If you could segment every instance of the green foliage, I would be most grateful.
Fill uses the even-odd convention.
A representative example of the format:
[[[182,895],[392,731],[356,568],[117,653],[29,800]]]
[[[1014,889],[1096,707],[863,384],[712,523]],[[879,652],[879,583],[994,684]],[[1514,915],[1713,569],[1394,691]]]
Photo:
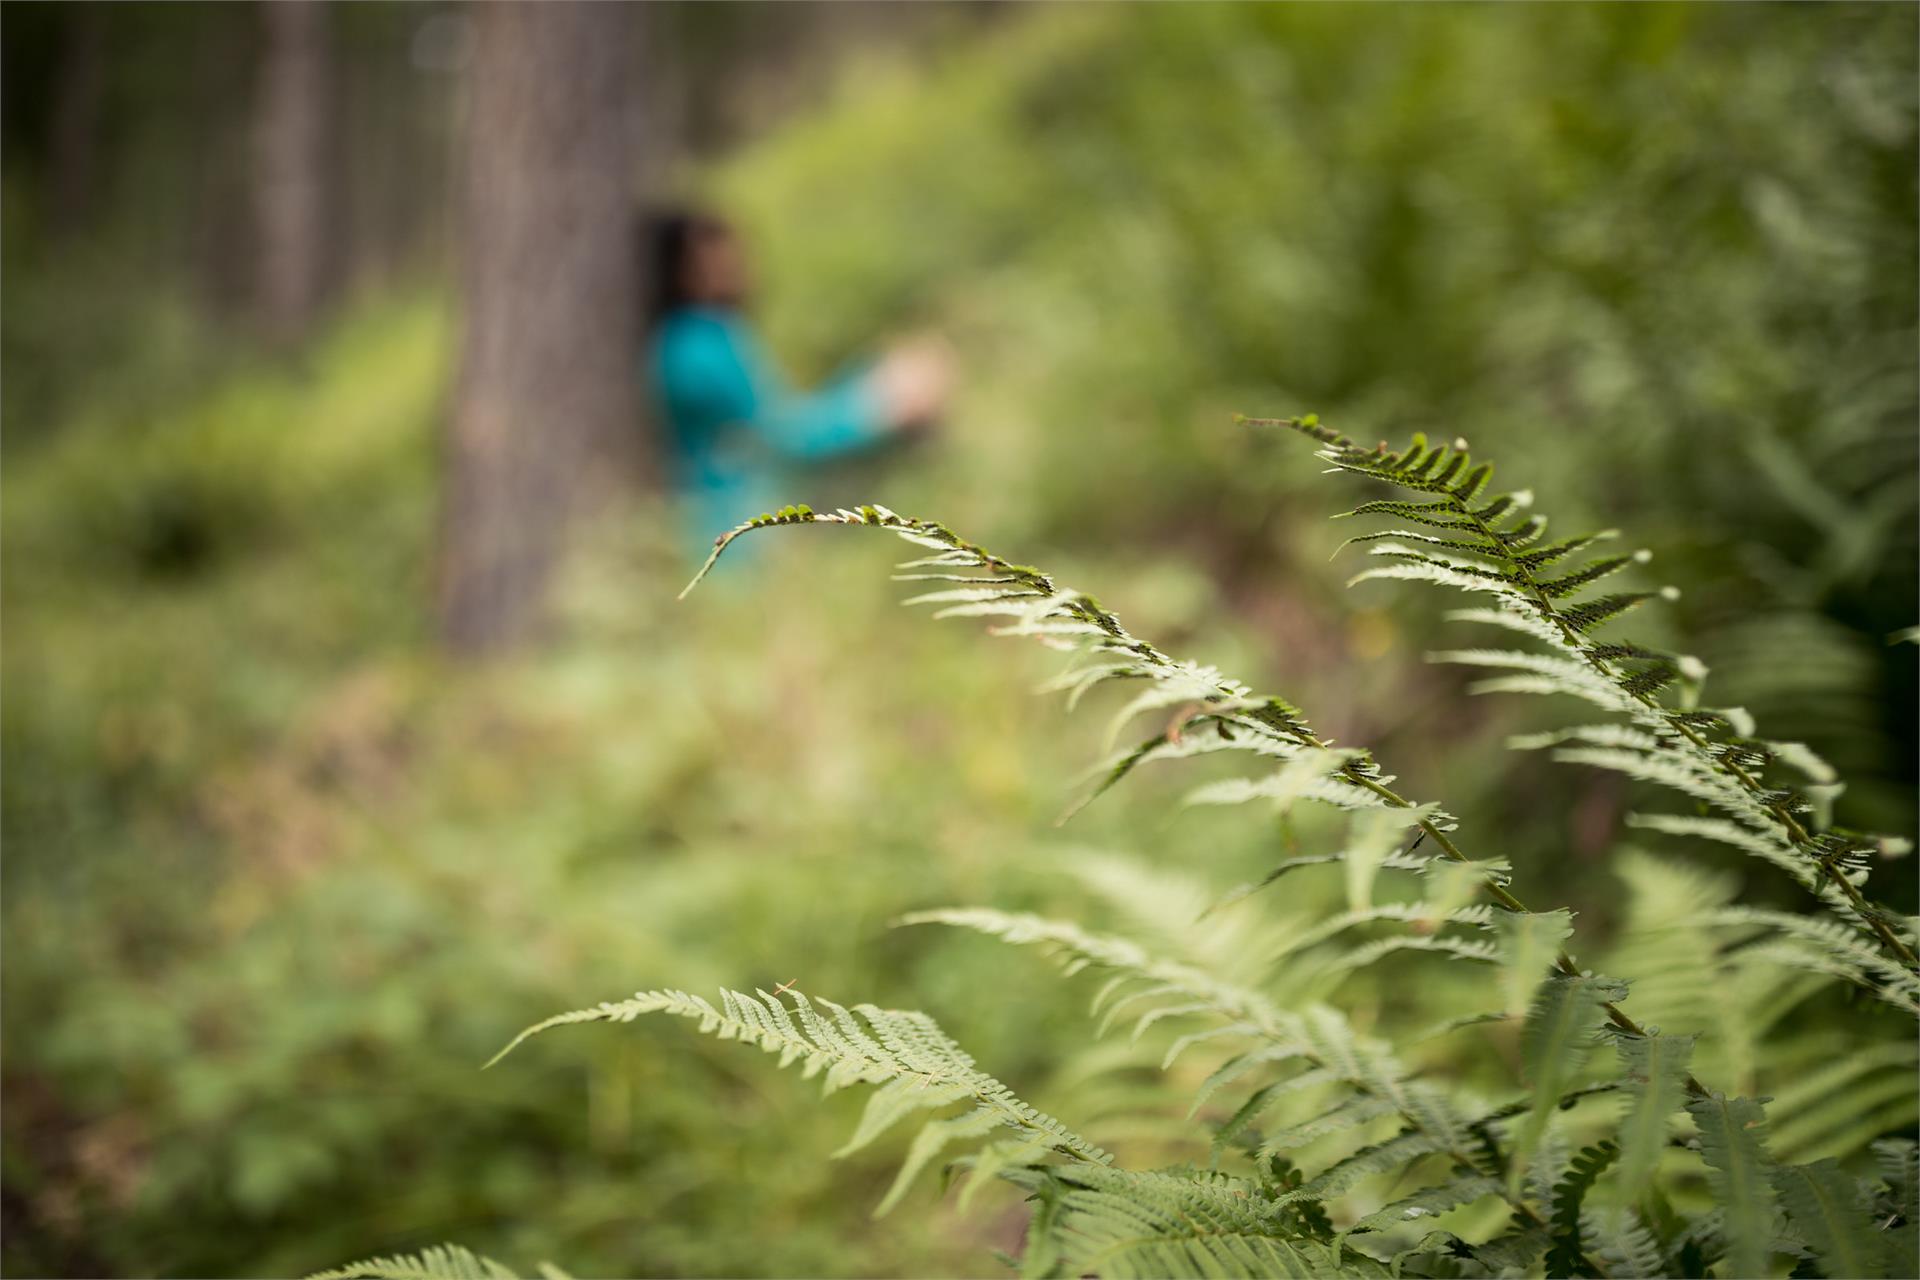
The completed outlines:
[[[1076,844],[1153,848],[1156,873],[1093,883],[1044,831],[1089,722],[1064,752],[1020,690],[1050,674],[1043,651],[983,663],[951,629],[901,629],[855,553],[724,576],[693,610],[665,607],[685,568],[645,534],[584,570],[549,649],[476,678],[445,670],[423,644],[450,311],[431,285],[350,313],[339,334],[270,369],[75,237],[39,234],[11,163],[7,177],[4,806],[7,1273],[296,1274],[334,1259],[458,1238],[500,1259],[561,1258],[581,1274],[964,1274],[1012,1244],[983,1158],[967,1215],[922,1189],[883,1232],[867,1226],[906,1142],[824,1162],[859,1112],[773,1080],[753,1056],[648,1024],[534,1044],[483,1076],[503,1022],[644,982],[711,988],[783,981],[934,1011],[1011,1085],[1138,1169],[1210,1162],[1216,1130],[1293,1060],[1254,1060],[1183,1121],[1216,1060],[1259,1045],[1196,1013],[1095,1042],[1075,1014],[1088,998],[967,930],[884,930],[899,914],[965,901],[1075,921],[1279,1002],[1333,1005],[1419,1082],[1493,1111],[1515,1105],[1520,1018],[1567,936],[1497,965],[1403,949],[1339,970],[1336,955],[1408,939],[1484,891],[1427,836],[1387,854],[1366,905],[1403,908],[1314,940],[1351,902],[1343,815],[1301,800],[1271,822],[1212,804],[1178,812],[1149,769],[1075,819]],[[1088,6],[1016,10],[921,65],[866,47],[835,94],[727,160],[709,187],[755,248],[768,345],[813,375],[896,325],[944,329],[966,370],[950,431],[923,442],[927,466],[817,481],[820,507],[871,494],[1021,547],[1109,595],[1134,631],[1312,698],[1313,724],[1364,742],[1460,817],[1474,862],[1577,912],[1581,956],[1634,981],[1625,1012],[1694,1048],[1685,1069],[1728,1094],[1770,1098],[1768,1150],[1783,1164],[1834,1158],[1865,1179],[1897,1273],[1917,1258],[1912,1207],[1862,1148],[1915,1120],[1913,1043],[1894,1009],[1863,1007],[1813,947],[1709,912],[1797,909],[1799,861],[1772,872],[1775,841],[1631,778],[1498,749],[1501,735],[1563,727],[1562,699],[1461,700],[1452,668],[1413,665],[1437,631],[1418,592],[1341,603],[1308,467],[1273,468],[1226,424],[1231,406],[1312,403],[1342,420],[1472,441],[1516,466],[1573,529],[1630,525],[1645,544],[1685,596],[1629,618],[1650,649],[1693,648],[1773,738],[1804,738],[1848,780],[1835,822],[1912,833],[1917,648],[1883,642],[1914,623],[1914,13],[1907,8]],[[1500,1174],[1364,1181],[1330,1209],[1356,1246],[1434,1274],[1537,1266],[1549,1243],[1534,1225],[1509,1231]],[[1682,1276],[1722,1250],[1688,1115],[1669,1113],[1642,1217]],[[1630,1072],[1603,1046],[1584,1068],[1602,1092],[1553,1117],[1529,1182],[1532,1203],[1629,1107]],[[1219,1160],[1238,1175],[1247,1145],[1364,1108],[1311,1080],[1269,1101]],[[193,216],[176,171],[151,166],[128,189],[136,218]],[[1303,1180],[1397,1122],[1378,1118],[1299,1153]],[[1626,1191],[1616,1168],[1595,1189],[1590,1244],[1605,1253]],[[1875,864],[1875,897],[1912,909],[1913,861]],[[1646,813],[1639,855],[1613,845],[1617,785]],[[1533,916],[1435,933],[1505,947]],[[145,234],[136,256],[172,276],[194,256]],[[193,41],[136,65],[194,77]],[[1202,787],[1245,753],[1184,763]],[[1800,1256],[1787,1198],[1776,1273]]]
[[[1767,1179],[1769,1161],[1764,1144],[1764,1115],[1761,1104],[1752,1099],[1714,1096],[1696,1098],[1687,1106],[1699,1129],[1701,1151],[1717,1201],[1726,1215],[1724,1226],[1732,1275],[1758,1275],[1764,1271],[1774,1232],[1773,1194]]]
[[[871,505],[828,512],[789,506],[720,537],[696,584],[739,536],[761,529],[812,524],[881,528],[931,553],[902,565],[904,581],[955,583],[912,598],[946,616],[998,618],[994,634],[1031,637],[1074,658],[1050,686],[1077,703],[1093,688],[1124,681],[1133,692],[1110,721],[1109,742],[1145,713],[1173,714],[1159,730],[1100,766],[1095,797],[1152,761],[1231,753],[1256,756],[1265,775],[1212,782],[1189,794],[1189,804],[1264,802],[1289,817],[1310,804],[1347,812],[1348,836],[1333,853],[1290,859],[1262,883],[1303,862],[1344,863],[1346,910],[1269,929],[1263,977],[1250,982],[1064,921],[981,908],[916,912],[901,923],[950,925],[1046,950],[1068,974],[1103,973],[1092,1007],[1104,1025],[1130,1019],[1135,1043],[1161,1024],[1189,1024],[1160,1059],[1167,1070],[1190,1050],[1231,1051],[1197,1086],[1189,1113],[1211,1117],[1210,1165],[1136,1172],[1011,1096],[921,1015],[834,1006],[724,993],[722,1007],[670,991],[559,1016],[530,1030],[667,1010],[827,1075],[828,1088],[858,1080],[881,1085],[850,1147],[860,1146],[909,1109],[973,1108],[923,1128],[881,1210],[949,1140],[1017,1132],[957,1163],[1021,1187],[1033,1206],[1022,1270],[1029,1275],[1297,1275],[1417,1270],[1654,1276],[1716,1263],[1725,1277],[1767,1274],[1777,1253],[1811,1253],[1836,1276],[1879,1263],[1885,1242],[1860,1211],[1876,1189],[1830,1162],[1785,1166],[1768,1149],[1763,1103],[1710,1090],[1689,1072],[1693,1036],[1668,1037],[1630,1014],[1629,983],[1583,970],[1561,947],[1574,932],[1567,912],[1531,913],[1511,890],[1507,864],[1470,858],[1448,813],[1404,798],[1372,754],[1320,738],[1297,705],[1143,642],[1094,598],[967,541],[944,526]],[[1677,927],[1710,940],[1724,927],[1744,943],[1711,952],[1711,966],[1745,979],[1788,966],[1814,988],[1848,981],[1911,1011],[1913,925],[1865,898],[1866,853],[1893,841],[1825,830],[1806,795],[1768,777],[1776,765],[1834,779],[1802,746],[1760,740],[1745,713],[1703,708],[1699,662],[1592,633],[1659,592],[1592,593],[1645,555],[1572,559],[1596,539],[1582,536],[1537,549],[1547,526],[1524,493],[1486,495],[1492,468],[1454,446],[1362,450],[1311,417],[1286,424],[1316,438],[1334,467],[1435,497],[1425,504],[1371,503],[1360,509],[1450,531],[1446,540],[1399,529],[1371,551],[1395,562],[1360,575],[1430,581],[1495,596],[1498,608],[1466,615],[1544,641],[1552,652],[1469,651],[1449,657],[1522,673],[1489,684],[1495,690],[1575,695],[1620,718],[1552,736],[1599,745],[1561,754],[1580,763],[1611,763],[1719,810],[1768,861],[1796,873],[1822,918],[1722,906],[1710,886],[1659,903]],[[1361,1033],[1328,1001],[1347,973],[1411,951],[1502,966],[1507,1008],[1458,1016],[1453,1027],[1508,1020],[1518,991],[1533,987],[1518,1040],[1518,1095],[1497,1101],[1414,1077],[1387,1043]],[[1677,1207],[1700,1183],[1662,1168],[1671,1116],[1684,1105],[1695,1126],[1708,1199],[1700,1210]],[[1374,902],[1380,872],[1413,872],[1425,882],[1422,897]],[[1405,1226],[1432,1216],[1460,1225],[1383,1254]],[[1611,1038],[1620,1075],[1593,1080],[1592,1049]],[[1625,1102],[1609,1119],[1579,1105],[1585,1097],[1620,1092]],[[1508,1221],[1471,1228],[1477,1203],[1502,1200]],[[1877,1018],[1847,1023],[1854,1045],[1872,1046]],[[1579,1132],[1588,1143],[1559,1171],[1564,1144]],[[1342,935],[1384,926],[1392,930],[1354,947]],[[1371,1197],[1412,1180],[1417,1188],[1384,1205]],[[1688,975],[1716,1000],[1710,971]],[[1215,906],[1238,910],[1259,885]],[[1778,1199],[1793,1235],[1781,1237]]]
[[[1773,1185],[1790,1220],[1828,1275],[1875,1277],[1887,1274],[1888,1242],[1867,1212],[1861,1181],[1843,1172],[1833,1160],[1774,1170]]]
[[[1553,1229],[1553,1245],[1546,1258],[1546,1269],[1550,1275],[1582,1275],[1581,1268],[1587,1265],[1584,1256],[1586,1245],[1582,1219],[1582,1207],[1586,1195],[1619,1154],[1619,1149],[1610,1141],[1580,1151],[1570,1163],[1567,1172],[1554,1187],[1551,1198],[1551,1217]]]
[[[1668,1140],[1668,1118],[1682,1107],[1692,1042],[1686,1037],[1669,1034],[1655,1037],[1623,1038],[1615,1043],[1622,1062],[1627,1099],[1620,1122],[1620,1181],[1625,1188],[1645,1188]]]

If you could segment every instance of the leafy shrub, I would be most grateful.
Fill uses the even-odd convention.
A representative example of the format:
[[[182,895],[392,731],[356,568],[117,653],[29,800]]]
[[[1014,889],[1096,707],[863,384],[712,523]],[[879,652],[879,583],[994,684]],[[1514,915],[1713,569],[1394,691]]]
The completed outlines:
[[[1208,909],[1239,962],[1207,964],[1064,921],[976,907],[917,912],[900,923],[945,925],[1043,949],[1068,972],[1102,975],[1092,1012],[1142,1037],[1177,1029],[1159,1061],[1164,1071],[1199,1053],[1212,1062],[1188,1109],[1210,1129],[1208,1162],[1139,1169],[1012,1094],[924,1013],[837,1004],[790,988],[704,997],[662,989],[547,1019],[506,1047],[558,1026],[670,1013],[721,1039],[754,1044],[833,1090],[862,1083],[874,1089],[847,1152],[911,1117],[923,1117],[882,1214],[937,1160],[966,1175],[963,1202],[996,1178],[1020,1188],[1030,1204],[1023,1275],[1765,1275],[1909,1275],[1917,1254],[1913,1016],[1920,1013],[1914,922],[1866,896],[1871,870],[1907,843],[1832,825],[1837,776],[1801,744],[1763,739],[1745,710],[1708,704],[1699,660],[1613,635],[1611,623],[1672,590],[1607,590],[1604,583],[1648,560],[1646,551],[1600,554],[1614,530],[1553,539],[1526,490],[1490,495],[1491,467],[1454,444],[1366,448],[1308,418],[1274,423],[1313,437],[1325,462],[1387,488],[1346,514],[1390,518],[1397,527],[1356,536],[1377,563],[1356,578],[1425,581],[1489,599],[1452,617],[1521,636],[1526,648],[1467,648],[1439,656],[1497,672],[1481,690],[1574,697],[1604,718],[1511,744],[1658,785],[1691,802],[1690,811],[1642,814],[1642,828],[1735,848],[1800,886],[1802,913],[1735,905],[1713,877],[1639,854],[1622,865],[1634,896],[1604,972],[1575,959],[1571,913],[1530,909],[1517,894],[1508,858],[1471,839],[1441,806],[1404,797],[1380,760],[1319,736],[1300,707],[1140,640],[1095,599],[967,541],[942,525],[871,506],[819,513],[800,506],[755,519],[719,540],[712,559],[749,531],[810,523],[884,528],[931,553],[904,565],[903,579],[944,585],[914,599],[948,616],[1001,618],[996,634],[1031,637],[1077,658],[1052,684],[1073,702],[1109,683],[1137,689],[1112,719],[1112,737],[1149,714],[1159,726],[1103,765],[1089,800],[1154,761],[1255,755],[1268,771],[1214,780],[1188,795],[1188,804],[1334,808],[1349,816],[1339,844],[1296,853]],[[1826,1013],[1843,1085],[1783,1106],[1748,1091],[1781,1017],[1807,1005]],[[1467,1008],[1445,1011],[1418,997],[1374,1027],[1356,1027],[1340,1007],[1339,988],[1357,971],[1396,965],[1416,983],[1440,964],[1486,972]],[[1345,911],[1248,924],[1249,900],[1320,867],[1343,878]],[[1484,1061],[1443,1077],[1410,1066],[1432,1040],[1471,1032],[1491,1038]],[[428,1258],[374,1260],[338,1275],[438,1274]],[[1379,892],[1386,882],[1416,885],[1413,896]]]

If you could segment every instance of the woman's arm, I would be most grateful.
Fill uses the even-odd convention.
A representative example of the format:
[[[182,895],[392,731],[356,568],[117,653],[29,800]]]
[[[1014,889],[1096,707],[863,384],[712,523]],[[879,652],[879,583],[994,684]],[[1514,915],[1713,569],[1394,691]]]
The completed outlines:
[[[778,383],[753,423],[755,430],[783,456],[798,460],[821,460],[869,448],[891,434],[893,425],[871,374],[862,370],[812,393],[798,393]]]
[[[711,436],[730,426],[743,426],[782,457],[801,460],[818,460],[866,448],[888,435],[892,424],[880,387],[865,371],[839,380],[816,392],[800,393],[791,388],[743,325],[720,315],[689,315],[678,318],[662,343],[658,373],[663,394],[676,421],[697,426],[696,435]]]

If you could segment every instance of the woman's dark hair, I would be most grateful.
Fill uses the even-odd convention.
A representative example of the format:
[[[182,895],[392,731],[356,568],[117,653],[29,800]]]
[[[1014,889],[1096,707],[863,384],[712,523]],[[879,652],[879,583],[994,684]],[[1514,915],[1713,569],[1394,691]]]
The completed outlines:
[[[650,332],[667,314],[694,301],[686,291],[687,262],[692,249],[698,240],[730,232],[725,221],[702,210],[670,209],[643,214],[640,226],[640,260],[644,266],[642,326]]]

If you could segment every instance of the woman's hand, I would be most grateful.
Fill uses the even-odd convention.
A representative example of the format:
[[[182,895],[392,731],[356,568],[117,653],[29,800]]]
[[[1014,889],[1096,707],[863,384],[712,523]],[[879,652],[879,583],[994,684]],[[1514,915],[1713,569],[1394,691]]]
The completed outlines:
[[[888,424],[898,430],[928,426],[944,411],[952,390],[954,365],[951,346],[939,336],[921,336],[897,343],[884,354],[870,374]]]

